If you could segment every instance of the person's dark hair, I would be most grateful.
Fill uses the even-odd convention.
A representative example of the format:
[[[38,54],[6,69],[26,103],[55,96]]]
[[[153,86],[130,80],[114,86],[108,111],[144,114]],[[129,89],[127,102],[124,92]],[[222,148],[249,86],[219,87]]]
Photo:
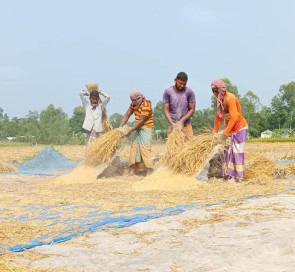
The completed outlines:
[[[179,72],[177,75],[176,79],[178,79],[186,81],[188,80],[188,77],[186,73],[184,72]]]
[[[95,97],[99,98],[99,94],[98,91],[95,90],[90,93],[90,97]]]

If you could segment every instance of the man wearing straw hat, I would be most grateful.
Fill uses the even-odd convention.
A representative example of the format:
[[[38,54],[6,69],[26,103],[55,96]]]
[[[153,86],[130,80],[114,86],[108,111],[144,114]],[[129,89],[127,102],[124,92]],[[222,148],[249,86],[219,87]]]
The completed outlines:
[[[85,116],[82,128],[86,131],[86,148],[97,138],[104,132],[103,123],[103,117],[106,116],[106,106],[110,99],[110,97],[107,93],[102,91],[98,89],[98,84],[94,83],[86,83],[87,91],[83,90],[80,93],[80,95],[85,112]]]
[[[225,143],[226,139],[229,135],[231,136],[230,141],[230,145],[225,148],[223,156],[222,176],[226,179],[234,178],[238,182],[243,178],[244,174],[245,157],[244,154],[244,146],[248,131],[248,124],[246,120],[243,116],[241,106],[238,100],[235,95],[227,91],[226,85],[221,79],[215,80],[211,83],[211,88],[213,93],[217,99],[217,110],[215,118],[214,128],[214,132],[218,133],[220,127],[222,123],[222,119],[224,118],[226,127],[224,131],[220,133],[220,142]]]
[[[130,152],[129,165],[130,168],[129,175],[134,175],[140,166],[140,165],[144,164],[148,175],[153,171],[153,163],[151,149],[151,145],[153,133],[153,114],[151,102],[145,98],[145,97],[141,92],[137,91],[132,91],[130,94],[131,103],[121,122],[120,127],[123,127],[129,119],[132,114],[135,113],[135,125],[128,131],[124,134],[128,137],[131,133],[132,141]]]
[[[184,72],[179,72],[175,79],[175,85],[165,90],[163,95],[163,99],[164,113],[167,120],[169,124],[169,128],[168,132],[169,134],[176,125],[180,125],[185,136],[189,140],[193,138],[193,131],[191,121],[191,117],[195,111],[195,96],[194,91],[186,86],[188,78],[187,74]]]

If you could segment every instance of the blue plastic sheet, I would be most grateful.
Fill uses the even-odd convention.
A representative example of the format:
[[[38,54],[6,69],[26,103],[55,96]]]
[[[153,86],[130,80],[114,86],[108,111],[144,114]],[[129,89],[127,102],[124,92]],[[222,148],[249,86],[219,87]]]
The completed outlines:
[[[178,214],[190,209],[200,207],[209,207],[224,204],[230,200],[222,200],[217,202],[207,203],[197,202],[189,204],[184,204],[159,210],[155,206],[134,207],[133,209],[117,211],[113,212],[100,210],[100,206],[90,205],[76,205],[73,203],[67,203],[63,204],[46,206],[38,205],[27,205],[22,207],[21,215],[10,215],[2,218],[0,212],[0,220],[11,220],[30,221],[43,220],[47,222],[48,230],[48,234],[33,239],[24,244],[16,244],[6,248],[12,252],[17,252],[43,245],[48,245],[54,243],[58,243],[66,241],[86,233],[91,233],[100,230],[120,228],[124,228],[141,222],[145,222],[157,218]],[[18,165],[21,174],[46,175],[54,175],[69,171],[77,165],[75,162],[70,161],[51,148],[46,148],[40,154],[30,161],[22,165]],[[295,190],[295,188],[291,188],[278,193],[262,195],[252,195],[234,200],[241,201],[262,197],[272,196]],[[58,224],[62,227],[60,231],[53,231],[53,227]],[[77,219],[74,214],[79,215]],[[33,210],[33,215],[29,212]],[[291,160],[286,163],[292,163]],[[136,202],[132,204],[136,206]],[[31,214],[29,218],[28,214]]]
[[[18,174],[23,175],[58,175],[66,173],[77,166],[77,163],[68,159],[64,157],[53,148],[47,147],[42,150],[36,157],[26,163],[22,164],[17,164],[15,165],[19,171]]]
[[[10,219],[24,220],[22,221],[47,220],[51,223],[48,224],[48,235],[37,237],[26,244],[16,244],[8,248],[9,251],[14,252],[21,251],[43,245],[47,245],[66,241],[79,236],[80,234],[91,233],[100,230],[122,228],[128,227],[135,224],[166,216],[179,214],[187,210],[199,207],[209,207],[224,204],[230,200],[221,200],[221,201],[210,203],[204,203],[198,202],[190,204],[179,205],[172,207],[159,210],[154,206],[137,207],[133,209],[113,212],[100,211],[98,206],[87,206],[93,210],[84,213],[77,219],[65,219],[64,214],[66,213],[73,212],[82,207],[83,206],[73,206],[72,204],[56,206],[45,207],[46,212],[44,212],[44,206],[37,207],[40,211],[39,215],[35,218],[29,218],[25,215],[20,216]],[[277,195],[291,191],[295,191],[295,187],[281,192],[263,195],[252,195],[234,200],[239,201],[250,200],[256,198],[272,196]],[[55,226],[53,225],[60,224],[64,225],[64,229],[57,233],[50,233],[50,226]],[[118,216],[126,213],[132,213],[128,216]],[[31,207],[26,207],[27,211]],[[36,207],[31,208],[36,209]]]

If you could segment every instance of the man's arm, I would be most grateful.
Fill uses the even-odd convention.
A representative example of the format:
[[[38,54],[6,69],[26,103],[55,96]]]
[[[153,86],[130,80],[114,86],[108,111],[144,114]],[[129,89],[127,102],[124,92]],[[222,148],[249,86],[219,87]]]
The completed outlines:
[[[80,99],[81,97],[83,107],[87,107],[86,106],[89,101],[89,96],[90,96],[89,92],[88,92],[85,90],[81,90],[80,93]]]
[[[128,109],[124,116],[123,117],[122,121],[121,122],[120,127],[123,127],[129,119],[132,114],[133,114],[133,110],[129,108]]]
[[[194,114],[195,110],[195,103],[189,103],[188,108],[189,106],[189,109],[186,115],[182,117],[179,121],[182,125],[183,126],[185,122],[186,121]]]
[[[164,103],[163,105],[165,118],[166,118],[168,122],[171,127],[172,128],[173,128],[175,124],[172,119],[170,113],[170,108],[169,103]]]
[[[105,108],[110,99],[110,95],[107,93],[103,91],[98,92],[103,96],[102,107]]]

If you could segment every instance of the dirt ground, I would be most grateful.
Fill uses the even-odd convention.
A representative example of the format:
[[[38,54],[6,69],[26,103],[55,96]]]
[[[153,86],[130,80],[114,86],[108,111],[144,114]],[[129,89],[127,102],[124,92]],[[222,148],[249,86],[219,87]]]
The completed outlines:
[[[15,244],[24,244],[35,238],[49,233],[53,236],[65,228],[65,224],[59,223],[49,227],[51,219],[41,220],[42,217],[47,210],[43,207],[51,207],[52,215],[57,214],[64,219],[79,220],[87,214],[98,210],[113,213],[116,218],[123,215],[119,213],[124,211],[124,215],[132,216],[137,214],[136,207],[153,207],[153,212],[159,212],[164,209],[174,207],[178,205],[198,205],[195,203],[212,203],[225,200],[230,201],[257,194],[262,195],[279,193],[294,186],[293,180],[277,180],[266,183],[252,182],[233,183],[214,181],[203,183],[191,178],[185,178],[161,170],[147,178],[140,176],[130,177],[126,176],[96,179],[95,169],[79,167],[71,173],[58,177],[41,177],[19,176],[12,174],[0,176],[0,209],[1,213],[0,240],[3,247],[0,259],[0,271],[32,271],[32,269],[23,267],[19,270],[17,265],[14,261],[14,254],[7,252],[6,248]],[[261,153],[273,161],[286,159],[295,160],[295,143],[246,143],[246,151]],[[28,160],[38,154],[45,146],[20,146],[0,147],[0,160],[7,162],[16,161],[20,163]],[[83,161],[85,153],[85,146],[68,146],[54,146],[55,149],[69,159],[79,162]],[[161,154],[165,149],[164,144],[153,144],[153,156]],[[21,255],[32,260],[42,258],[45,256],[27,251]],[[128,158],[129,146],[124,146],[120,152],[120,158]],[[65,212],[64,204],[71,208],[71,212]],[[31,220],[19,220],[24,216]],[[50,271],[68,271],[59,269]],[[148,214],[148,210],[141,213]],[[78,224],[75,228],[79,228]]]

